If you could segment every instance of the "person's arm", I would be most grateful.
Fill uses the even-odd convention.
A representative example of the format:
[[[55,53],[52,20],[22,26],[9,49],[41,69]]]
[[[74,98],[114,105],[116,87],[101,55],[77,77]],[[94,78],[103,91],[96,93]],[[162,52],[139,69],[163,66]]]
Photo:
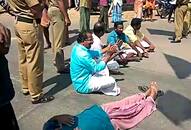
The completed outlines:
[[[60,10],[64,16],[65,20],[65,24],[66,26],[70,26],[71,24],[71,22],[68,15],[66,6],[64,0],[58,0],[58,6]]]
[[[144,42],[145,40],[149,45],[153,45],[151,41],[145,36],[143,38]]]
[[[25,1],[30,8],[31,12],[34,16],[35,19],[40,19],[42,15],[42,12],[44,7],[42,5],[40,0],[25,0]]]
[[[82,63],[82,67],[83,66],[89,71],[92,73],[98,72],[104,69],[105,69],[106,65],[106,62],[105,61],[101,61],[97,63],[93,58],[94,57],[90,54],[83,54],[79,56],[79,61],[81,65]]]
[[[0,54],[3,55],[7,54],[9,52],[9,48],[11,43],[11,33],[9,29],[5,27],[0,23]]]

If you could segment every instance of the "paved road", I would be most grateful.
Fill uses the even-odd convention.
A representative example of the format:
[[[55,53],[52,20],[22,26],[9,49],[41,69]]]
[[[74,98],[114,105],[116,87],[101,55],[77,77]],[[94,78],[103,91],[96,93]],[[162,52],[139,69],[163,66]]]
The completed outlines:
[[[150,59],[145,59],[139,63],[129,63],[127,67],[121,68],[121,70],[125,75],[113,76],[118,80],[118,84],[121,88],[121,96],[113,97],[101,95],[83,95],[77,94],[73,91],[69,74],[61,75],[55,74],[55,69],[52,64],[52,54],[51,49],[44,52],[45,56],[44,88],[44,91],[54,95],[56,99],[50,103],[44,104],[32,105],[30,101],[30,97],[23,96],[20,90],[20,87],[18,71],[18,55],[15,36],[13,29],[13,18],[9,17],[6,15],[0,15],[0,21],[12,30],[12,43],[10,53],[6,56],[8,57],[11,76],[15,88],[16,96],[12,102],[18,119],[21,130],[42,130],[42,125],[47,119],[56,114],[66,113],[75,114],[94,103],[100,104],[121,99],[138,92],[137,87],[139,85],[147,85],[149,81],[153,80],[157,81],[160,86],[160,88],[164,90],[166,94],[157,100],[158,110],[148,118],[141,123],[135,128],[132,130],[190,130],[191,128],[191,85],[191,57],[190,53],[191,47],[191,36],[182,40],[182,44],[171,44],[168,39],[173,33],[173,24],[168,24],[166,20],[158,20],[154,22],[143,22],[142,31],[156,44],[157,48],[156,52],[150,55]],[[70,28],[71,43],[76,37],[79,26],[79,14],[72,10],[70,12],[70,16],[72,20],[72,25]],[[132,12],[128,11],[123,14],[123,18],[128,18],[125,25],[126,27],[130,20],[133,16]],[[72,45],[68,45],[65,50],[66,58],[69,58]],[[97,19],[98,15],[93,15],[91,18],[91,27]],[[107,34],[102,39],[105,43]]]

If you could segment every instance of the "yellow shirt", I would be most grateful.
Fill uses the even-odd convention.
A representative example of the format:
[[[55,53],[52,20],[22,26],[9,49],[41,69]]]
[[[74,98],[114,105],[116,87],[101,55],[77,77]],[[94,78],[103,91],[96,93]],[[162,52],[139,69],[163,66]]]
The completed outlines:
[[[82,7],[91,8],[91,4],[92,0],[80,0],[80,7]]]
[[[140,41],[144,38],[144,34],[139,31],[138,32],[137,30],[135,35],[134,30],[132,26],[130,25],[122,32],[126,33],[124,34],[127,35],[131,43],[132,41],[133,43],[138,40]]]
[[[32,6],[39,4],[39,1],[37,0],[7,0],[8,3],[13,10],[14,12],[20,16],[26,17],[29,18],[34,18],[34,16],[31,12],[30,7],[34,7]]]

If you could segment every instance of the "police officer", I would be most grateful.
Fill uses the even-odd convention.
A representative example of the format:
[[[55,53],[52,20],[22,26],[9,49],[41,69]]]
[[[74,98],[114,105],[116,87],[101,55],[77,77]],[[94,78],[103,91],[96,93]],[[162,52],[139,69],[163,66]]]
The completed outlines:
[[[177,0],[176,4],[177,6],[175,10],[175,37],[173,39],[172,43],[180,43],[181,41],[183,30],[183,24],[186,14],[188,8],[188,4],[189,0]]]
[[[63,47],[65,46],[66,38],[66,34],[67,26],[70,26],[71,22],[68,15],[67,11],[68,5],[68,1],[66,0],[49,0],[49,4],[48,13],[50,20],[50,21],[52,25],[53,42],[53,46],[54,60],[54,65],[56,66],[58,74],[59,73],[63,73],[66,71],[64,61],[64,56]]]
[[[189,0],[187,13],[186,14],[184,22],[183,35],[186,36],[190,33],[191,33],[191,0]]]
[[[10,6],[17,14],[16,20],[15,23],[15,31],[17,39],[19,52],[19,69],[22,85],[22,91],[24,95],[26,95],[30,94],[31,96],[31,100],[33,104],[41,103],[45,103],[50,101],[54,99],[54,97],[52,96],[45,96],[42,91],[43,81],[43,74],[44,62],[43,49],[44,45],[42,31],[40,25],[39,26],[42,11],[43,7],[41,5],[38,0],[21,0],[23,1],[8,0],[8,2]]]

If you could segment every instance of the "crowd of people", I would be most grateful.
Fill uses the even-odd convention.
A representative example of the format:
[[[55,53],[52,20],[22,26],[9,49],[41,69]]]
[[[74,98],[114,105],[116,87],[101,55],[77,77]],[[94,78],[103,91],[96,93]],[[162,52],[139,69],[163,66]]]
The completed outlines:
[[[64,58],[64,48],[69,39],[68,28],[71,24],[71,19],[68,13],[68,9],[71,5],[71,0],[26,0],[22,1],[8,0],[0,0],[0,4],[7,12],[15,17],[14,27],[18,45],[19,55],[19,71],[21,82],[22,92],[25,96],[30,95],[32,104],[45,103],[54,100],[54,96],[47,95],[43,93],[44,49],[53,48],[53,55],[52,64],[55,66],[57,73],[70,73],[73,87],[77,93],[86,94],[96,92],[100,92],[106,95],[115,96],[120,95],[120,88],[115,80],[110,74],[120,74],[120,66],[125,65],[132,61],[139,62],[144,58],[149,58],[149,53],[154,52],[156,47],[146,35],[141,32],[141,23],[147,16],[153,22],[153,11],[155,8],[155,0],[135,0],[134,7],[136,14],[135,18],[133,18],[128,26],[124,28],[122,16],[122,12],[123,0],[113,0],[110,5],[109,0],[99,0],[100,11],[100,15],[97,21],[94,25],[92,33],[90,26],[90,15],[92,4],[92,0],[75,0],[75,8],[80,14],[80,19],[79,34],[72,49],[70,59],[70,68],[66,68]],[[156,82],[151,82],[146,92],[128,97],[120,101],[115,102],[102,105],[94,105],[76,116],[66,115],[60,115],[52,117],[44,126],[44,130],[81,129],[79,130],[100,129],[111,130],[128,129],[133,127],[156,110],[156,106],[155,101],[157,97],[158,89]],[[14,95],[14,89],[10,78],[7,61],[5,57],[9,50],[11,40],[10,30],[0,24],[0,56],[1,72],[0,79],[3,83],[0,93],[0,113],[6,116],[1,116],[1,121],[6,127],[8,123],[11,130],[19,130],[18,126],[12,106],[10,102]],[[172,41],[176,43],[181,42],[181,38],[188,35],[190,27],[190,4],[189,0],[180,0],[176,2],[175,13],[175,36]],[[114,28],[110,33],[109,26],[109,15],[112,14],[112,21]],[[50,43],[48,27],[52,26],[52,33],[53,38]],[[105,33],[109,33],[107,37],[107,43],[103,43],[101,38]],[[87,118],[94,121],[96,124],[87,123]],[[47,46],[44,48],[43,33],[46,40]]]

